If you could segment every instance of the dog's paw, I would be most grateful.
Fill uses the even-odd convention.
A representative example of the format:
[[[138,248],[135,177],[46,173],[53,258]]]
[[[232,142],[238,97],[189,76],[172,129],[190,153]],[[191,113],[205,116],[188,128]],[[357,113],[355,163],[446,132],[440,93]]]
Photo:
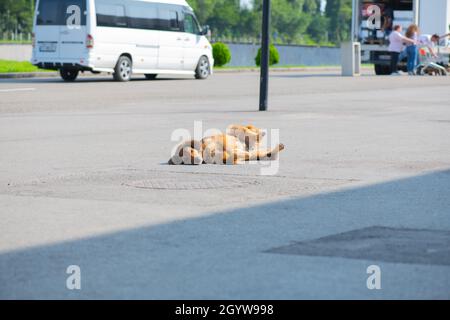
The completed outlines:
[[[278,150],[281,151],[285,149],[285,145],[283,144],[279,144],[278,146]]]
[[[195,157],[191,157],[191,164],[194,165],[200,165],[204,163],[202,162],[204,162],[202,157],[197,156]]]

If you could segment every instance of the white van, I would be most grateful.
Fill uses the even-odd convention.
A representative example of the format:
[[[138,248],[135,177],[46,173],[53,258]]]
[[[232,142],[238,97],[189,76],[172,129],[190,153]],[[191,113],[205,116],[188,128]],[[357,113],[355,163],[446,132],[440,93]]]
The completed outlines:
[[[209,31],[208,27],[201,28],[192,9],[184,0],[37,0],[34,22],[32,63],[42,68],[59,70],[62,78],[67,81],[75,81],[80,71],[103,72],[112,73],[116,81],[129,81],[132,74],[144,74],[147,79],[153,79],[159,74],[175,74],[192,75],[199,79],[206,79],[213,71],[212,47],[206,36]]]

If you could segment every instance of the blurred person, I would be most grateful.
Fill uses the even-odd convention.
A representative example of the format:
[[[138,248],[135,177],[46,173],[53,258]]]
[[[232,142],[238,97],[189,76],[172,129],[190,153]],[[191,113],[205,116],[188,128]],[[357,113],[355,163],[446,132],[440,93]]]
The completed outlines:
[[[393,29],[393,24],[394,16],[393,9],[391,8],[386,8],[383,12],[382,18],[381,19],[382,23],[382,27],[381,29],[384,33],[385,38],[387,38],[391,33]]]
[[[409,75],[415,75],[415,71],[417,67],[418,63],[418,45],[417,45],[419,37],[419,31],[420,33],[418,26],[415,24],[411,24],[408,28],[405,34],[406,37],[414,41],[414,43],[407,43],[406,47],[407,59],[407,71]]]
[[[423,35],[419,35],[418,40],[419,44],[428,48],[429,51],[433,57],[437,57],[437,55],[435,52],[434,47],[438,45],[441,37],[439,35],[435,34],[431,35],[427,34],[421,34]]]
[[[399,75],[398,68],[399,57],[401,52],[402,52],[404,47],[404,43],[412,44],[416,44],[416,41],[408,38],[402,35],[402,26],[398,25],[395,25],[392,32],[389,36],[389,45],[388,50],[391,56],[391,75]]]

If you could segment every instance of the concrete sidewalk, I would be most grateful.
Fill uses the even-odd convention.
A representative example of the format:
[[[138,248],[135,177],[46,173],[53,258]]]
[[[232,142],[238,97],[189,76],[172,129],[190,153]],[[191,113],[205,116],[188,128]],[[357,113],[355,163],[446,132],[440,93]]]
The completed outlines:
[[[450,218],[450,143],[449,79],[439,77],[376,77],[342,78],[335,72],[273,72],[271,78],[270,112],[257,113],[259,78],[257,73],[217,74],[209,80],[171,79],[117,83],[105,78],[88,78],[68,84],[55,79],[13,79],[0,82],[0,298],[63,298],[238,299],[383,298],[450,299]],[[280,130],[280,140],[287,148],[281,156],[279,172],[273,176],[260,176],[262,165],[178,167],[165,165],[175,144],[170,138],[174,130],[184,128],[193,131],[194,121],[203,121],[203,128],[223,128],[232,123],[251,123],[260,127]],[[82,291],[69,291],[66,287],[68,265],[79,265],[82,273]],[[379,265],[382,271],[382,290],[368,290],[366,283],[369,265]]]

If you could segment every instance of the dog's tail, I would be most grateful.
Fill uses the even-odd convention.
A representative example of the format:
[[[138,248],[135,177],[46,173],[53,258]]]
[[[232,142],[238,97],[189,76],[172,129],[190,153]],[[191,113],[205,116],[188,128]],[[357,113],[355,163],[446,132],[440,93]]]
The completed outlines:
[[[278,144],[274,149],[265,151],[257,151],[256,154],[256,160],[276,160],[278,157],[279,153],[285,149],[285,146],[282,144]],[[255,159],[250,159],[253,160]]]

